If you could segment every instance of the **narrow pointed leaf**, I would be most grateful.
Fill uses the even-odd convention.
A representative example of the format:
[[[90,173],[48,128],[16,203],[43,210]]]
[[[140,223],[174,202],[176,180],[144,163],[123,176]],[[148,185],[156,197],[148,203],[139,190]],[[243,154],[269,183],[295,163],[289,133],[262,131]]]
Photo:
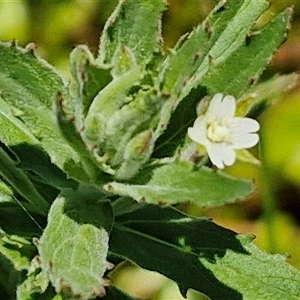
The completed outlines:
[[[277,48],[282,44],[286,37],[286,32],[290,25],[292,10],[288,8],[273,19],[263,28],[259,31],[249,35],[245,40],[242,46],[238,48],[234,53],[223,62],[219,63],[216,67],[212,67],[203,79],[201,84],[207,87],[210,94],[214,94],[220,92],[237,96],[254,81],[257,79]]]
[[[254,2],[250,0],[230,0],[226,1],[221,1],[203,23],[192,32],[184,41],[180,41],[172,54],[164,62],[162,75],[164,92],[179,94],[183,97],[187,95],[193,87],[199,85],[201,79],[212,66],[226,60],[240,45],[244,43],[246,35],[257,19],[268,6],[268,3],[264,0],[259,0]]]
[[[32,239],[33,237],[40,236],[42,232],[42,229],[45,225],[45,219],[46,219],[35,213],[24,210],[24,207],[22,207],[18,204],[22,202],[20,201],[13,203],[0,203],[0,228],[4,230],[8,234],[13,235],[17,235],[21,237]]]
[[[100,165],[92,154],[92,151],[89,151],[80,134],[76,129],[74,120],[67,115],[67,110],[64,105],[65,101],[62,94],[58,93],[56,97],[55,108],[56,113],[57,121],[60,131],[65,138],[77,153],[81,160],[82,167],[84,170],[83,174],[77,174],[77,178],[87,181],[90,183],[96,183],[96,182],[100,185],[102,181],[106,181],[104,180],[109,176],[101,171]],[[107,178],[106,182],[109,180]],[[83,176],[83,178],[79,177]]]
[[[0,174],[3,179],[15,190],[27,200],[28,204],[24,203],[24,206],[33,211],[44,215],[48,212],[49,205],[46,201],[41,195],[36,188],[32,183],[24,171],[18,168],[15,163],[1,147],[0,149]]]
[[[299,84],[300,80],[299,74],[293,73],[292,74],[278,75],[268,80],[258,84],[252,87],[245,93],[242,96],[237,103],[237,111],[236,115],[250,117],[255,118],[267,108],[272,105],[273,105],[285,95]]]
[[[35,179],[45,183],[54,187],[60,190],[66,188],[77,188],[78,182],[69,178],[68,179],[66,174],[54,164],[52,163],[48,154],[39,146],[28,144],[19,144],[10,148],[17,156],[19,161],[17,163],[17,167],[25,171],[29,171],[29,174],[34,174]]]

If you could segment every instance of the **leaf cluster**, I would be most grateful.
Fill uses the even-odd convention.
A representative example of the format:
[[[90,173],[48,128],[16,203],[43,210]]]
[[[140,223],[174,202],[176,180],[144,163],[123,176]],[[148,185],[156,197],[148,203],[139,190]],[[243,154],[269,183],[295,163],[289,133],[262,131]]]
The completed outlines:
[[[300,276],[298,271],[286,264],[283,257],[262,252],[252,242],[252,237],[239,235],[204,218],[191,217],[176,209],[174,204],[190,202],[202,206],[218,206],[244,199],[253,192],[252,181],[232,177],[213,169],[206,159],[189,155],[192,145],[185,132],[196,117],[196,105],[205,96],[221,92],[238,97],[239,114],[257,117],[261,108],[269,105],[274,95],[270,92],[266,93],[264,87],[275,87],[283,81],[293,85],[297,78],[294,74],[254,86],[272,55],[284,40],[291,17],[291,9],[285,9],[262,28],[254,31],[253,26],[268,6],[266,1],[235,0],[221,1],[205,20],[188,35],[182,37],[169,53],[164,53],[161,32],[161,14],[166,8],[166,1],[138,0],[121,1],[105,25],[96,59],[85,45],[76,47],[70,55],[71,82],[66,83],[52,66],[35,55],[32,44],[23,49],[14,42],[0,44],[0,141],[0,292],[8,299],[113,299],[133,299],[108,280],[112,267],[126,261],[163,274],[177,283],[183,296],[192,288],[214,299],[281,299],[287,295],[291,299],[299,299]]]

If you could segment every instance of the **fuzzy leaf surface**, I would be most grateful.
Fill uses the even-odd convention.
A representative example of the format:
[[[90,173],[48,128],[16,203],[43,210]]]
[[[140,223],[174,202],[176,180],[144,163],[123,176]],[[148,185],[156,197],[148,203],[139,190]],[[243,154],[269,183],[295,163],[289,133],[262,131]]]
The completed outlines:
[[[81,119],[80,122],[82,122],[82,118],[85,117],[92,102],[95,97],[112,79],[110,72],[111,71],[109,67],[102,67],[98,66],[93,56],[88,47],[82,45],[77,47],[71,52],[70,59],[70,63],[71,71],[74,81],[70,88],[72,94],[74,94],[73,113],[75,112],[77,117]],[[82,126],[82,124],[78,124],[77,126]]]
[[[108,232],[111,228],[113,219],[112,210],[109,202],[104,200],[102,192],[90,187],[80,187],[77,191],[69,190],[65,190],[52,204],[48,217],[48,223],[41,238],[37,243],[39,254],[41,259],[42,269],[47,275],[56,291],[68,298],[77,295],[81,295],[81,299],[88,299],[105,294],[104,283],[102,278],[107,268],[107,264],[106,257],[108,249]]]
[[[180,40],[174,50],[174,53],[169,56],[164,63],[162,75],[164,92],[180,93],[181,97],[185,96],[189,93],[191,89],[199,85],[201,79],[209,70],[214,65],[226,60],[240,45],[244,43],[246,35],[257,19],[268,6],[266,0],[259,0],[254,2],[250,0],[230,0],[228,1],[221,1],[201,25],[196,28],[185,40]]]
[[[36,144],[39,140],[39,145],[49,154],[51,161],[74,177],[80,173],[83,173],[80,163],[79,158],[75,152],[65,141],[61,135],[55,122],[55,118],[52,109],[52,105],[53,97],[60,91],[64,91],[65,87],[63,81],[53,68],[44,61],[38,58],[30,51],[16,46],[10,43],[0,43],[0,81],[1,97],[0,101],[6,102],[0,119],[6,127],[1,130],[8,133],[6,134],[2,133],[0,136],[8,146],[23,143]],[[9,133],[16,133],[15,138]]]
[[[165,8],[166,4],[164,0],[130,0],[124,1],[122,0],[106,23],[101,40],[98,61],[103,63],[111,63],[116,50],[121,46],[125,46],[129,48],[133,51],[137,63],[143,63],[152,56],[153,52],[158,52],[161,50],[160,39],[161,38],[160,25],[161,13]]]
[[[234,289],[238,290],[243,296],[242,300],[254,300],[258,299],[275,300],[288,299],[293,300],[300,299],[300,272],[286,262],[286,256],[277,254],[275,255],[268,254],[259,249],[255,244],[251,243],[249,237],[240,236],[241,243],[249,255],[244,255],[228,250],[225,256],[220,259],[217,256],[213,263],[200,257],[200,261],[223,283]]]
[[[131,197],[138,201],[145,201],[149,203],[162,203],[171,204],[189,201],[201,206],[218,206],[245,198],[251,194],[253,190],[253,184],[249,181],[230,177],[220,172],[215,172],[209,168],[203,167],[198,170],[193,170],[193,164],[186,162],[179,162],[159,167],[153,171],[153,174],[149,182],[143,185],[138,185],[114,182],[109,183],[104,187],[110,192],[125,196]]]
[[[264,27],[259,32],[250,33],[245,42],[224,61],[212,67],[202,80],[202,84],[207,87],[210,94],[214,94],[220,92],[227,94],[231,94],[236,96],[241,94],[244,89],[251,85],[251,82],[257,79],[277,48],[282,44],[286,37],[286,32],[290,25],[292,10],[288,8],[276,16]]]
[[[294,73],[290,74],[287,74],[274,77],[264,82],[258,84],[249,89],[246,93],[244,93],[237,103],[237,110],[236,115],[241,116],[245,116],[252,118],[259,116],[264,110],[270,106],[275,104],[279,100],[287,93],[297,86],[299,84],[300,78],[299,74]]]

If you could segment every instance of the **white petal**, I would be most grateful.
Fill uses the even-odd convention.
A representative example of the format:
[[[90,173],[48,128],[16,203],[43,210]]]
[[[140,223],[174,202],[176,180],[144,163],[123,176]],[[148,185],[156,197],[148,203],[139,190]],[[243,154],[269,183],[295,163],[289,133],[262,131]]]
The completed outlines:
[[[220,106],[223,98],[223,94],[221,93],[217,93],[217,95],[216,93],[212,99],[211,99],[207,112],[211,113],[213,115],[216,113],[218,113],[219,109]]]
[[[255,133],[245,133],[247,134],[240,135],[236,135],[232,136],[232,148],[235,149],[246,149],[250,148],[254,146],[258,143],[259,139],[259,135]]]
[[[225,119],[232,119],[234,116],[236,108],[236,102],[234,97],[229,95],[225,96],[222,100],[223,95],[219,93],[215,95],[212,99],[209,107],[207,113],[211,116],[213,116],[215,120],[221,123]]]
[[[229,126],[229,131],[231,135],[231,139],[232,147],[235,149],[245,149],[250,148],[257,144],[259,140],[259,136],[255,132],[259,130],[260,126],[258,122],[255,120],[248,118],[242,118],[238,117],[233,119]]]
[[[226,95],[223,100],[222,103],[222,108],[220,108],[223,112],[223,116],[226,118],[230,118],[230,119],[234,117],[236,109],[236,101],[234,97],[230,95]]]
[[[195,142],[199,144],[206,145],[208,141],[206,134],[206,124],[205,117],[203,116],[199,116],[195,121],[193,125],[193,127],[188,128],[188,136]]]
[[[211,162],[215,165],[220,169],[224,169],[224,165],[230,166],[235,162],[236,156],[235,152],[232,148],[232,147],[224,143],[212,143],[207,147],[207,151],[210,158]]]
[[[217,146],[221,144],[219,144],[211,143],[207,148],[207,152],[210,159],[213,164],[217,166],[217,168],[221,169],[225,168],[224,167],[222,156],[222,148]]]
[[[254,132],[253,133],[258,131],[260,127],[259,123],[255,120],[254,119],[238,117],[236,117],[230,122],[229,129],[230,133],[234,135],[236,134],[238,135],[248,133]]]

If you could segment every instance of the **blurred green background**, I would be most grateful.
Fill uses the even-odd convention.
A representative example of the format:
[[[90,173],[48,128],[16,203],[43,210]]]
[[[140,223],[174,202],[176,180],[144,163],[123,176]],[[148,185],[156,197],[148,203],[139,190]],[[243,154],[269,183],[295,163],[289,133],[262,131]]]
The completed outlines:
[[[256,155],[264,158],[264,168],[243,163],[237,163],[226,171],[240,177],[254,178],[257,185],[257,190],[248,200],[237,204],[218,209],[201,209],[191,206],[182,208],[195,215],[205,215],[211,217],[219,224],[232,229],[240,233],[253,233],[257,236],[256,243],[261,247],[271,252],[281,252],[290,254],[289,262],[300,269],[300,127],[300,84],[265,112],[260,118],[261,126],[261,139],[264,146],[263,152],[258,147]],[[77,44],[86,44],[96,54],[102,28],[105,22],[117,4],[117,0],[78,1],[72,0],[49,1],[37,0],[16,0],[6,1],[0,0],[0,40],[5,41],[15,39],[22,47],[32,42],[36,44],[38,54],[55,66],[67,80],[70,76],[68,66],[69,53]],[[166,49],[172,47],[181,35],[191,30],[207,15],[218,1],[212,0],[169,0],[169,8],[163,16],[163,32]],[[177,288],[174,283],[167,280],[158,274],[144,271],[129,265],[124,265],[115,273],[114,278],[121,287],[129,288],[134,295],[141,297],[152,297],[152,299],[181,299]],[[270,74],[296,72],[300,70],[300,0],[286,1],[273,0],[269,11],[265,14],[264,18],[269,18],[277,12],[288,6],[293,5],[295,10],[293,25],[286,42],[278,51],[266,72]],[[188,299],[205,299],[200,295],[191,291]]]

